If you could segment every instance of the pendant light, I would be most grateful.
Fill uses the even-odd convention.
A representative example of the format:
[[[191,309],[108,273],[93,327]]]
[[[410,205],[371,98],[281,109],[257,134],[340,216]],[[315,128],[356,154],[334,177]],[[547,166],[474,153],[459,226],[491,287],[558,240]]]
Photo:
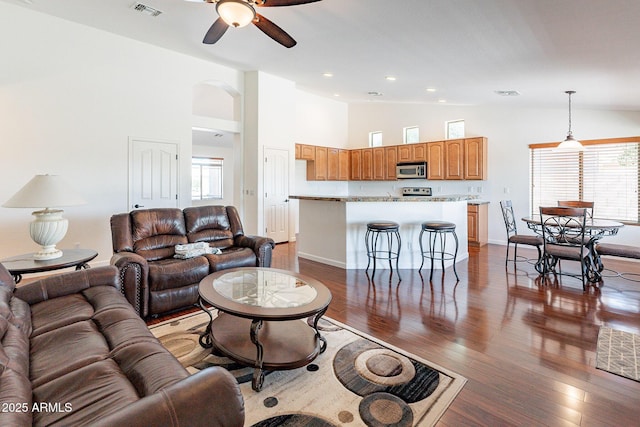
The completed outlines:
[[[574,91],[565,91],[569,98],[569,126],[567,135],[566,139],[559,144],[554,150],[561,151],[584,151],[585,149],[583,145],[577,140],[573,137],[571,129],[571,95],[577,92]]]

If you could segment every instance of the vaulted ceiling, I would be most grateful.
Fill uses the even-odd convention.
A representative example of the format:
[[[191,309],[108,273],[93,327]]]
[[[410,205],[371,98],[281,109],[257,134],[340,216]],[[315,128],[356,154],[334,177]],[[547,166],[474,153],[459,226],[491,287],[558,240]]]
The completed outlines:
[[[329,0],[289,7],[260,8],[259,12],[289,33],[299,44],[287,50],[254,27],[230,28],[216,45],[201,44],[204,35],[217,16],[214,4],[179,0],[140,0],[146,5],[162,12],[157,18],[133,10],[134,0],[0,0],[243,70],[259,70],[294,81],[303,90],[348,102],[382,101],[460,105],[486,105],[560,107],[567,105],[566,89],[578,91],[572,98],[574,108],[640,110],[640,0]],[[501,97],[494,91],[519,91],[519,96]]]

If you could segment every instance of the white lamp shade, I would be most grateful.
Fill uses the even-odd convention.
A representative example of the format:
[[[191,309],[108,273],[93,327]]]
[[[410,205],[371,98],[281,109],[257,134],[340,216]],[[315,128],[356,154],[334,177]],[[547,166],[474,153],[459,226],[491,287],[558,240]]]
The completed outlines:
[[[244,27],[253,21],[256,16],[255,11],[251,5],[243,0],[222,0],[215,4],[217,12],[224,22],[231,26],[238,27]]]
[[[5,207],[16,208],[50,208],[80,205],[87,203],[84,199],[73,191],[71,187],[58,175],[36,175],[12,197],[2,205]]]
[[[573,138],[573,137],[570,133],[566,139],[559,144],[553,151],[584,151],[585,147],[577,140]]]

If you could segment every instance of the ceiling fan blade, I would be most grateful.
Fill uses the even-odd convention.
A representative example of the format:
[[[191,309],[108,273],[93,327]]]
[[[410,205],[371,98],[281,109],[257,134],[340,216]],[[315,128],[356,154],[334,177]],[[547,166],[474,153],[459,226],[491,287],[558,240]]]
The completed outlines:
[[[256,6],[261,7],[270,7],[287,6],[291,6],[310,3],[320,1],[322,0],[257,0],[255,3]]]
[[[228,28],[228,25],[220,18],[218,18],[209,29],[205,35],[204,40],[203,38],[203,43],[208,44],[213,44],[217,42],[224,34]]]
[[[256,18],[252,23],[257,27],[264,33],[271,38],[282,45],[288,48],[295,46],[297,42],[288,34],[278,26],[263,16],[256,13]]]

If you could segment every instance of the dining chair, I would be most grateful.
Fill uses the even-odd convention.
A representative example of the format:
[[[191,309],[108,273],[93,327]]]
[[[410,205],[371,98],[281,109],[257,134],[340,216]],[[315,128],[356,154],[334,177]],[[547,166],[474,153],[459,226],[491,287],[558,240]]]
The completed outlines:
[[[594,202],[584,201],[563,200],[565,201],[557,201],[559,207],[566,207],[583,208],[587,208],[587,216],[591,220],[593,217]]]
[[[591,251],[590,244],[590,237],[586,232],[585,226],[587,217],[587,209],[571,207],[539,207],[543,241],[543,276],[546,280],[548,273],[563,274],[560,270],[560,260],[570,260],[580,262],[581,272],[580,276],[584,291],[586,288]],[[577,275],[566,273],[566,275],[577,277]]]
[[[505,267],[507,267],[509,261],[509,253],[510,245],[514,244],[514,254],[513,261],[515,266],[517,261],[529,261],[531,260],[525,257],[521,257],[522,259],[518,260],[517,250],[518,244],[520,244],[537,247],[538,255],[538,259],[536,262],[536,270],[540,273],[542,272],[540,262],[542,258],[541,248],[543,245],[543,241],[542,237],[535,235],[518,234],[516,221],[511,200],[501,200],[500,204],[504,220],[508,238],[507,243],[507,249],[505,261]]]

